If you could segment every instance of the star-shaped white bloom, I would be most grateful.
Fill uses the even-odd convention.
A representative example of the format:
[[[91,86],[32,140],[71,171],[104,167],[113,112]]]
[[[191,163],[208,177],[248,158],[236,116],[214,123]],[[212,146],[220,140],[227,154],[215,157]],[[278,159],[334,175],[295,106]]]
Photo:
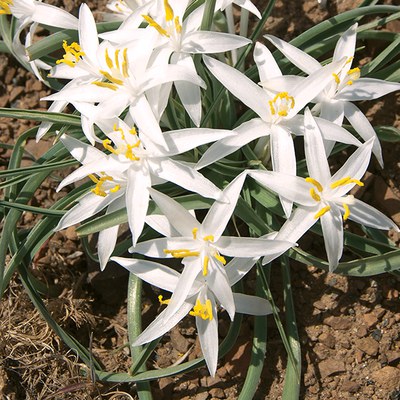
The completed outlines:
[[[233,257],[259,257],[274,254],[276,258],[291,246],[290,242],[242,237],[222,236],[234,210],[246,175],[246,171],[234,179],[223,191],[223,198],[225,202],[214,202],[203,221],[199,223],[193,215],[178,203],[167,196],[153,189],[150,189],[151,196],[168,220],[179,236],[161,238],[139,243],[130,249],[131,252],[139,253],[149,257],[164,258],[181,258],[185,266],[177,288],[173,294],[166,314],[166,318],[170,317],[180,308],[187,297],[197,277],[202,274],[208,285],[233,320],[235,309],[232,293],[226,272],[224,256]]]
[[[331,175],[320,130],[308,108],[305,113],[305,151],[309,177],[305,179],[270,171],[249,171],[249,175],[255,179],[261,184],[299,205],[278,233],[277,238],[285,240],[296,241],[315,223],[320,219],[322,228],[329,265],[331,271],[335,269],[343,253],[343,221],[350,219],[363,225],[381,229],[392,229],[399,230],[395,223],[379,211],[365,203],[347,194],[355,185],[364,186],[360,180],[368,167],[374,138],[370,139],[361,146],[351,155],[343,166],[332,176]]]
[[[84,164],[63,180],[57,190],[88,176],[96,183],[96,187],[83,197],[78,204],[65,214],[55,230],[60,230],[84,220],[94,215],[107,207],[107,213],[126,207],[128,215],[128,220],[132,235],[133,245],[138,240],[143,228],[147,212],[149,200],[149,191],[152,185],[169,181],[205,197],[220,198],[222,193],[217,187],[188,165],[172,159],[172,156],[185,152],[199,145],[231,135],[230,131],[199,128],[172,131],[164,133],[168,150],[159,147],[142,134],[137,134],[135,130],[123,121],[116,119],[114,126],[102,125],[102,129],[106,132],[109,138],[103,141],[103,145],[108,154],[69,136],[63,135],[61,140],[73,157]],[[100,234],[98,247],[101,269],[104,268],[115,246],[119,227],[113,227]]]
[[[218,326],[217,305],[226,308],[218,293],[214,293],[205,278],[200,274],[196,278],[180,307],[171,314],[169,312],[171,301],[159,297],[160,302],[168,305],[146,329],[136,339],[132,345],[138,346],[151,341],[163,335],[171,329],[188,314],[196,318],[196,324],[203,354],[210,374],[214,376],[217,368],[218,354]],[[130,259],[119,257],[113,257],[112,260],[116,262],[143,280],[166,291],[173,292],[178,290],[182,281],[182,276],[174,270],[163,265],[150,261]],[[232,293],[235,312],[253,315],[266,315],[272,313],[272,308],[267,300],[259,297],[238,293]],[[228,290],[251,269],[257,259],[239,259],[235,258],[226,265],[226,274],[229,285]],[[210,275],[215,273],[211,271]]]
[[[317,71],[306,79],[286,90],[272,96],[265,90],[256,84],[239,71],[212,58],[204,57],[205,64],[215,77],[235,96],[261,117],[246,122],[234,129],[236,135],[225,139],[211,146],[205,153],[198,163],[196,168],[202,168],[232,153],[253,140],[269,136],[270,146],[269,144],[273,169],[276,171],[296,175],[296,159],[292,134],[303,135],[304,131],[303,117],[297,113],[311,100],[321,92],[330,81],[333,72],[338,70],[344,61],[333,64]],[[261,80],[267,75],[280,70],[267,48],[258,43],[255,48],[254,57],[258,67]],[[318,122],[323,130],[324,138],[331,141],[338,141],[355,145],[360,145],[359,141],[342,128],[321,119]],[[281,202],[287,216],[290,215],[292,203],[282,198]]]
[[[372,126],[360,109],[351,102],[356,101],[376,99],[384,95],[400,89],[400,84],[377,79],[360,77],[361,72],[358,67],[351,68],[356,46],[357,23],[355,24],[341,35],[336,45],[332,61],[333,63],[345,58],[346,62],[338,72],[332,74],[330,84],[312,101],[317,103],[316,109],[320,109],[320,117],[341,125],[345,116],[364,141],[374,137],[373,152],[382,167],[383,161],[380,143]],[[312,74],[324,67],[319,62],[301,50],[271,35],[264,36],[270,41],[295,65],[306,73]],[[271,88],[277,87],[277,82],[269,81],[264,84]],[[305,78],[297,77],[292,79],[300,80]],[[282,84],[281,80],[278,84]]]

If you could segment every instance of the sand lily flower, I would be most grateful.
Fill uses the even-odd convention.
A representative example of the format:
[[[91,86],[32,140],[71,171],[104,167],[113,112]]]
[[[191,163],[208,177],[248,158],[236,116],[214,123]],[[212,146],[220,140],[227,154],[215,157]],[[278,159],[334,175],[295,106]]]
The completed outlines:
[[[149,15],[142,16],[148,24],[147,32],[150,30],[156,32],[152,65],[165,65],[169,63],[183,66],[196,75],[196,69],[191,54],[219,53],[236,49],[252,42],[248,39],[240,36],[219,32],[199,31],[204,7],[199,7],[183,20],[184,14],[189,3],[189,0],[165,0],[163,10],[155,19]],[[201,114],[201,96],[199,86],[189,81],[174,81],[175,87],[183,105],[196,126],[200,126]],[[126,23],[116,31],[101,35],[106,39],[118,44],[123,44],[132,40],[132,28],[131,24]],[[172,87],[168,84],[158,90],[153,90],[153,96],[158,98],[162,96],[163,100],[158,102],[165,105]],[[160,107],[160,114],[165,107]]]
[[[110,0],[106,6],[109,10],[115,13],[111,15],[106,13],[105,18],[107,20],[121,20],[123,21],[130,17],[135,12],[139,11],[143,13],[143,11],[146,12],[146,7],[153,7],[157,4],[157,0]]]
[[[360,77],[362,71],[357,67],[352,68],[356,42],[357,24],[355,24],[340,36],[336,46],[332,61],[333,63],[345,58],[346,62],[338,72],[332,74],[330,84],[312,101],[317,103],[317,107],[320,111],[320,117],[341,125],[345,116],[364,141],[374,137],[373,152],[381,166],[383,167],[383,161],[380,143],[372,126],[361,110],[351,102],[356,101],[376,99],[387,94],[400,89],[400,84],[377,79]],[[270,41],[295,65],[306,73],[312,74],[324,67],[319,62],[301,50],[271,35],[264,36]]]
[[[150,189],[151,196],[180,236],[167,237],[139,243],[129,251],[157,258],[180,258],[185,266],[178,285],[172,296],[165,318],[169,318],[181,307],[192,287],[194,282],[199,275],[203,276],[208,286],[233,319],[235,307],[225,266],[226,260],[224,256],[233,257],[259,257],[271,254],[280,255],[292,245],[288,242],[274,240],[267,243],[266,239],[245,238],[222,236],[234,210],[246,175],[246,171],[234,179],[223,191],[223,198],[225,202],[214,202],[203,221],[199,223],[193,215],[174,200],[154,189]]]
[[[351,155],[343,166],[332,176],[331,175],[320,130],[308,108],[305,113],[305,149],[308,172],[310,176],[305,179],[269,171],[249,171],[248,174],[264,186],[284,196],[298,204],[297,208],[278,233],[277,238],[296,242],[314,223],[320,220],[330,269],[331,271],[335,269],[342,255],[343,249],[343,221],[352,220],[361,224],[379,229],[392,229],[399,230],[395,223],[379,211],[365,203],[347,194],[355,185],[364,186],[360,180],[368,167],[374,138],[370,139],[361,146]]]
[[[202,175],[189,166],[171,158],[173,156],[189,150],[197,146],[230,135],[231,131],[198,128],[167,132],[164,137],[168,145],[168,150],[164,150],[121,120],[115,119],[114,125],[103,124],[102,129],[108,134],[108,139],[103,140],[103,145],[108,154],[69,136],[64,135],[61,139],[74,158],[84,164],[63,180],[58,189],[89,176],[97,185],[78,204],[65,214],[58,225],[57,231],[84,220],[108,206],[108,212],[127,207],[129,225],[131,230],[134,245],[142,232],[147,212],[149,199],[149,189],[152,185],[170,181],[188,190],[198,193],[203,196],[216,199],[221,197],[221,191]],[[118,230],[114,227],[100,237],[99,245],[100,263],[102,270],[115,246]],[[118,199],[111,211],[109,205]],[[102,243],[103,236],[107,243]]]
[[[136,339],[132,345],[138,346],[158,338],[171,329],[182,319],[187,315],[195,316],[202,351],[210,374],[214,376],[217,368],[218,354],[218,306],[225,308],[225,304],[219,300],[218,295],[213,292],[204,276],[200,274],[195,279],[181,306],[168,316],[171,301],[159,296],[160,303],[168,305],[146,329]],[[181,284],[182,276],[175,270],[155,262],[117,257],[111,259],[116,262],[141,279],[168,292],[176,292]],[[253,315],[266,315],[272,312],[271,306],[267,300],[259,297],[238,293],[232,293],[235,312]],[[255,263],[255,259],[234,259],[226,265],[226,272],[229,288],[248,272]]]
[[[295,116],[310,100],[320,93],[329,82],[333,72],[339,70],[344,61],[333,64],[318,71],[288,90],[283,91],[273,96],[252,81],[243,74],[235,69],[214,59],[204,56],[205,63],[213,75],[233,94],[257,114],[261,118],[255,118],[244,123],[233,130],[238,134],[220,141],[209,148],[197,164],[197,168],[202,168],[232,153],[251,141],[268,136],[270,141],[270,150],[273,169],[276,171],[296,175],[296,160],[293,142],[292,134],[304,134],[304,123]],[[360,144],[351,134],[331,123],[326,123],[321,120],[321,127],[324,133],[324,137],[329,140],[335,140],[356,145]],[[257,44],[255,50],[255,59],[259,68],[261,77],[266,74],[266,70],[272,65],[279,70],[270,52],[264,46]],[[292,203],[282,198],[281,199],[286,215],[290,215]]]
[[[216,3],[216,9],[222,10],[223,11],[229,6],[233,4],[234,4],[251,12],[252,13],[260,19],[261,19],[261,15],[259,11],[255,5],[249,0],[217,0]]]

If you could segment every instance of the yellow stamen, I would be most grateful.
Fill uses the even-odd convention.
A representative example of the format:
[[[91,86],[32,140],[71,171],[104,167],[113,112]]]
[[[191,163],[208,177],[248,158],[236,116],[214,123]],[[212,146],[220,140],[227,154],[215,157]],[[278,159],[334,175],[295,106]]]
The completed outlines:
[[[226,264],[226,259],[218,253],[214,254],[214,257],[220,262],[224,265]]]
[[[107,79],[111,82],[117,85],[123,85],[123,80],[113,77],[111,74],[106,71],[102,70],[98,71]]]
[[[119,58],[120,49],[116,49],[118,50],[115,50],[114,56],[116,68],[117,69],[119,70],[120,69]]]
[[[125,78],[129,76],[128,67],[129,66],[128,61],[127,53],[128,49],[126,48],[124,48],[123,52],[123,56],[122,71],[123,75]]]
[[[64,40],[63,43],[63,48],[65,52],[63,58],[56,61],[56,64],[59,64],[64,63],[71,67],[75,67],[76,63],[80,61],[82,56],[86,55],[85,54],[81,49],[81,48],[79,44],[75,42],[71,43],[71,45],[68,45],[66,40]]]
[[[167,305],[169,304],[170,300],[170,299],[163,300],[163,296],[161,294],[160,296],[159,294],[158,299],[160,303],[160,304]]]
[[[97,86],[107,88],[116,91],[118,90],[118,86],[115,85],[115,84],[99,81],[95,81],[91,83]]]
[[[348,58],[345,64],[351,63],[353,61],[354,57],[352,56]]]
[[[181,249],[173,250],[165,249],[162,251],[166,254],[168,254],[172,255],[172,257],[176,258],[195,257],[199,256],[201,252],[197,251],[192,251],[188,249]]]
[[[343,220],[346,221],[350,215],[350,210],[349,206],[345,203],[342,204],[345,211],[344,215],[343,216]]]
[[[193,311],[189,311],[189,315],[199,317],[203,319],[204,320],[208,319],[211,321],[213,318],[212,309],[212,305],[211,300],[207,299],[205,304],[203,305],[200,301],[198,298],[195,305],[193,308]]]
[[[129,131],[129,133],[133,135],[137,135],[137,129],[136,131],[135,127],[132,127]]]
[[[315,214],[314,219],[318,219],[319,218],[329,211],[330,211],[331,207],[329,205],[323,208]]]
[[[323,192],[323,188],[321,184],[316,180],[310,177],[306,177],[308,178],[305,178],[306,182],[313,184],[317,189],[319,192]]]
[[[108,181],[113,181],[113,178],[109,176],[104,176],[99,179],[95,178],[93,175],[89,175],[90,178],[96,183],[96,187],[90,190],[95,194],[104,198],[107,194],[102,187],[105,182]],[[97,182],[95,181],[96,179],[97,181]]]
[[[205,256],[203,262],[203,276],[206,276],[208,274],[208,270],[209,258],[208,256]]]
[[[350,79],[349,80],[346,84],[348,85],[352,85],[354,81],[360,78],[360,70],[357,66],[356,68],[350,69],[347,73]]]
[[[338,180],[330,184],[330,188],[332,189],[352,183],[353,183],[359,186],[364,186],[364,183],[359,180],[355,179],[353,179],[349,176]]]
[[[112,143],[110,139],[104,139],[102,143],[104,148],[111,152],[112,153],[117,155],[119,153],[111,146],[111,142]]]
[[[177,33],[181,33],[182,29],[182,27],[179,21],[179,16],[176,16],[174,19],[174,21],[175,29]]]
[[[12,14],[10,8],[10,6],[13,6],[13,0],[4,0],[0,1],[0,15],[8,14],[8,15]]]
[[[192,229],[192,231],[193,239],[196,240],[197,238],[197,236],[198,228],[196,227]]]
[[[132,145],[127,145],[127,149],[125,153],[125,157],[133,161],[139,161],[140,159],[139,157],[135,156],[133,152],[133,148],[135,148],[139,146],[140,142],[139,140],[136,144]]]
[[[214,237],[213,235],[209,235],[204,237],[203,238],[204,241],[208,241],[212,242],[214,241]]]
[[[336,84],[340,84],[340,80],[339,76],[335,73],[332,73],[333,76],[335,80]]]
[[[89,174],[88,176],[94,183],[98,183],[99,182],[98,178],[94,175],[93,174]]]
[[[164,29],[155,21],[149,16],[145,15],[142,15],[143,18],[148,22],[149,26],[153,27],[154,28],[162,35],[167,37],[171,37],[170,36],[166,30]]]
[[[164,0],[164,7],[166,16],[166,20],[167,22],[173,20],[174,16],[174,14],[173,10],[168,1],[169,0]]]
[[[106,47],[105,54],[105,58],[107,66],[111,69],[114,67],[113,62],[108,53],[108,49]]]
[[[293,96],[289,96],[288,92],[279,92],[274,98],[274,99],[269,101],[269,105],[272,116],[277,114],[282,117],[287,116],[289,111],[289,109],[293,109],[295,104],[295,100]]]
[[[310,190],[310,194],[313,199],[318,202],[321,201],[321,197],[317,194],[314,188],[311,188]]]

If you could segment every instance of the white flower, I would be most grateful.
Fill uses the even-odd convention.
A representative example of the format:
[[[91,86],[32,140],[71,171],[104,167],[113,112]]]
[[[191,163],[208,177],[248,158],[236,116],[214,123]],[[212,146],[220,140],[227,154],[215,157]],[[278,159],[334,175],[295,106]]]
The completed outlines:
[[[164,150],[156,145],[143,134],[139,134],[123,121],[116,119],[114,127],[103,123],[102,128],[110,138],[103,141],[103,147],[111,153],[109,155],[74,138],[64,135],[61,140],[73,157],[83,164],[61,182],[58,189],[89,176],[96,183],[96,187],[83,197],[78,204],[66,213],[58,224],[56,230],[60,230],[84,220],[106,208],[108,213],[127,207],[128,219],[134,245],[142,232],[147,212],[149,199],[149,190],[152,185],[170,181],[186,189],[200,194],[205,197],[220,198],[221,192],[217,187],[199,173],[187,165],[171,158],[173,156],[187,151],[197,146],[230,135],[231,131],[197,128],[166,132],[165,139],[169,150]],[[115,246],[118,230],[118,225],[100,233],[98,248],[101,270],[104,268]]]
[[[299,135],[304,133],[303,117],[296,115],[306,104],[322,91],[331,78],[333,72],[342,66],[340,62],[331,65],[317,71],[306,79],[286,90],[272,96],[265,90],[253,82],[242,73],[212,58],[204,57],[204,61],[211,72],[232,94],[238,98],[261,117],[246,122],[234,129],[236,135],[225,139],[211,146],[205,153],[198,163],[196,168],[202,168],[232,153],[253,140],[269,136],[272,165],[275,171],[296,175],[296,160],[292,136],[293,133]],[[268,74],[280,71],[271,54],[266,47],[257,42],[254,56],[262,79]],[[318,120],[326,140],[336,141],[357,145],[361,144],[351,134],[334,124]],[[287,216],[290,215],[292,203],[281,198],[282,205]]]
[[[305,148],[308,171],[310,176],[306,179],[269,171],[249,171],[248,174],[264,186],[278,193],[299,205],[278,233],[277,238],[295,242],[315,223],[320,219],[322,228],[329,265],[331,271],[335,269],[343,253],[343,222],[348,219],[353,220],[363,225],[381,229],[392,229],[399,230],[395,223],[379,211],[352,196],[347,194],[355,185],[364,186],[360,180],[368,167],[374,138],[370,139],[355,151],[335,174],[331,176],[320,131],[308,108],[305,113]]]
[[[216,3],[216,9],[224,10],[229,6],[233,4],[234,4],[249,11],[255,15],[260,19],[261,19],[261,15],[259,11],[253,3],[249,0],[217,0]]]
[[[246,175],[246,171],[234,179],[223,191],[223,198],[226,202],[214,202],[201,224],[196,219],[190,212],[183,208],[180,204],[154,189],[150,189],[151,196],[168,220],[179,236],[161,238],[139,243],[130,249],[130,251],[157,258],[181,258],[185,266],[176,289],[173,294],[165,318],[172,316],[182,305],[191,289],[197,277],[201,274],[207,282],[208,286],[233,319],[235,307],[225,266],[226,262],[224,256],[233,257],[249,257],[253,258],[273,254],[277,257],[290,247],[291,243],[284,241],[267,241],[264,237],[259,239],[243,237],[222,236],[234,210]],[[163,228],[160,233],[165,233]]]
[[[195,279],[181,306],[168,316],[171,300],[163,300],[162,296],[159,297],[160,302],[168,305],[146,329],[136,339],[132,345],[138,346],[156,339],[171,329],[188,314],[195,317],[202,351],[210,374],[214,376],[217,368],[218,354],[218,325],[217,306],[227,307],[220,299],[218,294],[213,292],[206,279],[200,274]],[[130,259],[119,257],[113,257],[112,260],[116,262],[141,279],[164,290],[171,292],[178,290],[182,280],[181,275],[172,269],[157,263],[149,261]],[[272,312],[271,306],[267,300],[259,297],[237,293],[232,293],[235,312],[253,315],[266,315]],[[248,272],[255,263],[257,259],[239,259],[235,258],[226,265],[226,272],[229,288]]]
[[[344,58],[346,62],[338,72],[332,74],[330,83],[318,97],[312,101],[318,103],[316,108],[320,110],[320,116],[341,126],[345,116],[364,141],[374,137],[373,152],[382,167],[383,163],[381,148],[379,141],[373,128],[360,109],[351,102],[356,101],[376,99],[386,94],[400,89],[400,84],[377,79],[360,77],[361,70],[357,67],[351,68],[354,55],[356,42],[357,24],[355,24],[341,35],[336,45],[332,61],[334,63]],[[319,62],[301,50],[271,35],[265,35],[291,62],[306,73],[312,74],[324,67]],[[270,87],[275,87],[274,81],[265,83]]]

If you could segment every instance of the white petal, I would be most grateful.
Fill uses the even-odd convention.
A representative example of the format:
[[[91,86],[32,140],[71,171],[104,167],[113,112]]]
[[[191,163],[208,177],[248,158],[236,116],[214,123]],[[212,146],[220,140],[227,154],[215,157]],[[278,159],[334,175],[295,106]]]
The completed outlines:
[[[242,124],[233,131],[237,134],[228,137],[217,142],[210,146],[196,165],[196,169],[200,169],[213,163],[234,152],[246,144],[254,140],[263,136],[269,135],[271,126],[260,119],[256,118]]]
[[[79,12],[79,39],[82,50],[85,54],[93,63],[97,61],[97,51],[99,44],[96,25],[93,15],[88,6],[85,3],[81,5]]]
[[[168,219],[168,218],[163,215],[147,215],[145,221],[146,223],[156,231],[167,237],[174,236],[179,236],[179,232],[175,229],[174,228]]]
[[[323,186],[329,182],[331,178],[330,170],[326,156],[325,149],[320,129],[319,128],[309,109],[307,108],[304,115],[305,137],[305,152],[309,176],[317,180]]]
[[[33,21],[46,25],[67,29],[78,29],[78,19],[66,11],[54,6],[47,4],[39,2],[35,2],[35,8],[32,17],[31,17]]]
[[[259,75],[260,81],[264,82],[277,77],[282,77],[281,71],[272,54],[267,47],[263,45],[259,42],[256,42],[254,50],[254,55],[253,53],[255,63],[256,63]]]
[[[310,186],[304,179],[296,176],[279,173],[271,171],[252,171],[252,170],[247,173],[263,186],[281,195],[290,200],[303,205],[312,206],[316,203],[311,197],[309,193]]]
[[[346,31],[341,35],[336,45],[334,52],[333,58],[333,62],[338,61],[346,57],[347,60],[354,56],[356,41],[356,36],[358,24],[357,23],[353,25]],[[350,69],[351,63],[352,62],[348,62],[345,68],[345,72]]]
[[[225,267],[225,268],[229,283],[232,286],[244,277],[256,263],[259,257],[252,258],[248,258],[234,257]]]
[[[152,188],[149,190],[153,200],[155,201],[162,212],[169,220],[173,227],[183,236],[192,236],[192,232],[194,228],[200,229],[200,224],[190,213],[190,212],[177,202],[166,195]]]
[[[383,168],[384,165],[382,153],[382,149],[378,138],[374,129],[369,121],[358,107],[353,104],[347,101],[344,106],[344,112],[346,117],[350,123],[361,137],[366,141],[372,138],[374,138],[372,150],[380,165]]]
[[[114,251],[118,236],[119,225],[117,225],[112,227],[105,229],[99,232],[97,245],[100,268],[103,271],[105,268],[113,251]]]
[[[328,259],[330,271],[333,271],[337,266],[340,259],[342,255],[343,249],[343,224],[340,210],[333,204],[331,204],[331,209],[320,218],[323,233],[324,241]]]
[[[88,164],[97,161],[104,158],[104,153],[96,148],[70,136],[63,134],[60,139],[63,144],[71,154],[74,158],[82,164]]]
[[[36,138],[36,142],[37,142],[46,134],[53,124],[54,123],[48,122],[42,122],[39,127],[37,133]],[[62,112],[63,109],[68,105],[68,101],[56,101],[52,103],[48,109],[48,112]]]
[[[313,58],[306,53],[290,44],[274,36],[270,35],[265,35],[263,36],[272,43],[284,54],[286,58],[303,71],[309,74],[313,73],[321,68],[321,64]]]
[[[265,91],[253,82],[242,73],[235,69],[212,58],[203,55],[203,59],[207,67],[211,72],[231,93],[259,115],[264,120],[268,120],[269,116],[269,110],[267,107],[269,98]]]
[[[251,40],[248,39],[241,36],[220,32],[196,31],[185,35],[182,44],[182,51],[187,53],[198,54],[209,53],[207,54],[215,53],[219,53],[239,48],[251,43]]]
[[[349,206],[350,212],[349,219],[353,220],[363,225],[379,229],[387,230],[392,229],[399,233],[399,229],[395,223],[389,218],[381,212],[367,204],[358,199],[354,199],[354,203]]]
[[[373,100],[385,95],[394,91],[400,90],[400,84],[398,83],[390,82],[378,79],[368,78],[361,78],[354,81],[352,85],[346,85],[335,98],[339,100],[353,101],[368,100]]]
[[[198,243],[191,237],[182,238],[180,237],[174,237],[172,238],[160,238],[138,243],[130,248],[129,247],[129,252],[134,253],[134,252],[145,255],[149,257],[162,258],[171,258],[172,256],[164,252],[165,249],[171,250],[177,250],[181,249],[194,250],[192,251],[198,250]]]
[[[340,126],[342,125],[344,117],[344,109],[343,102],[339,101],[333,101],[329,102],[322,102],[321,105],[321,109],[320,118],[330,121]]]
[[[132,235],[133,247],[135,245],[143,229],[147,212],[149,201],[149,189],[151,186],[150,174],[142,168],[132,165],[128,170],[128,179],[126,191],[126,205],[129,225]]]
[[[203,221],[201,230],[204,236],[213,235],[215,240],[218,241],[230,219],[236,206],[237,201],[241,191],[246,175],[246,171],[236,177],[223,191],[223,198],[225,202],[214,202]]]
[[[233,293],[236,310],[236,312],[239,313],[253,315],[267,315],[272,313],[272,308],[269,302],[265,299],[260,297],[248,295],[240,293]]]

